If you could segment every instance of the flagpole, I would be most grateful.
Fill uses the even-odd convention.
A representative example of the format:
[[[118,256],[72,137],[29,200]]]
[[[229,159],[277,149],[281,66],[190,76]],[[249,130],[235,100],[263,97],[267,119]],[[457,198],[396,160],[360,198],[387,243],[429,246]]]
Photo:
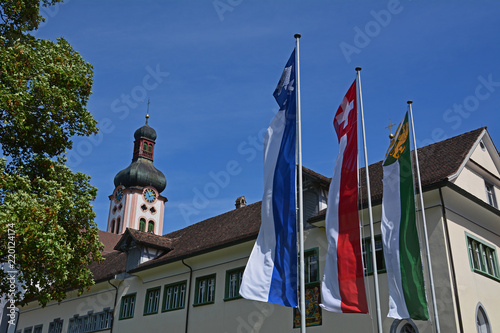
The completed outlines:
[[[368,204],[370,227],[370,239],[372,256],[373,278],[374,276],[375,292],[376,306],[377,322],[378,332],[383,333],[382,324],[380,304],[379,288],[377,266],[376,257],[376,253],[373,222],[372,209],[371,198],[370,183],[368,167],[369,169],[367,154],[365,129],[363,107],[360,76],[361,67],[356,67],[358,85],[362,126],[363,144],[364,150],[365,168],[366,174],[367,192]]]
[[[407,101],[409,108],[410,115],[414,149],[415,157],[415,161],[418,181],[420,202],[422,215],[424,237],[425,243],[428,268],[430,278],[431,292],[432,297],[433,307],[434,316],[436,324],[436,332],[440,333],[440,328],[435,291],[432,269],[430,253],[429,248],[428,236],[424,206],[423,196],[419,166],[417,149],[413,118],[412,109],[412,100]]]
[[[298,209],[299,231],[299,244],[300,262],[299,266],[300,282],[300,303],[301,325],[301,332],[305,333],[306,331],[305,295],[305,265],[304,254],[303,209],[302,177],[302,156],[301,133],[301,114],[300,91],[300,76],[299,53],[299,40],[301,36],[300,34],[295,34],[296,42],[296,85],[297,89],[296,93],[297,101],[297,127],[298,149],[298,182],[297,186],[298,196]]]

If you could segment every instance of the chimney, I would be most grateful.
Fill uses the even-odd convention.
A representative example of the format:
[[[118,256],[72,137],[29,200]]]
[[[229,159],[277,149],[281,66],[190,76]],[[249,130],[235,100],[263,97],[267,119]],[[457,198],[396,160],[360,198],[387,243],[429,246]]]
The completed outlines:
[[[246,200],[244,196],[243,196],[236,198],[235,205],[236,209],[238,209],[246,206]]]

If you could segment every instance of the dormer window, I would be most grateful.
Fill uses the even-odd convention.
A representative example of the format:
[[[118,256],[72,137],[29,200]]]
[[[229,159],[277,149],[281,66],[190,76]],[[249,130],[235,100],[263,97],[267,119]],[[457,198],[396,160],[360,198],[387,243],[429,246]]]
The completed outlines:
[[[492,206],[496,208],[498,208],[497,202],[496,200],[495,189],[494,185],[486,181],[485,182],[485,188],[487,196],[488,203]]]

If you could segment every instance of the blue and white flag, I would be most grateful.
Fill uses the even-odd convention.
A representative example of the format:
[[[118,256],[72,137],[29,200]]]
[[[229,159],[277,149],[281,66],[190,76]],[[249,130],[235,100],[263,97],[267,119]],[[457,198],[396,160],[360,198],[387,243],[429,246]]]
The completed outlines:
[[[267,131],[264,143],[264,193],[262,202],[261,221],[260,231],[244,272],[239,294],[247,299],[273,303],[296,308],[298,304],[297,285],[297,258],[296,205],[296,81],[295,49],[286,65],[277,87],[273,95],[278,103],[280,108]]]

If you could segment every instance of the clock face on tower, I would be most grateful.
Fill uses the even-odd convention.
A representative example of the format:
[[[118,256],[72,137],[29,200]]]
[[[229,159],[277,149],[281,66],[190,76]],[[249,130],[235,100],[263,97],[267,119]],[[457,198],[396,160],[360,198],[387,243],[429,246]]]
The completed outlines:
[[[122,199],[123,195],[123,187],[121,186],[119,187],[115,190],[115,200],[118,202]]]
[[[153,203],[156,199],[157,196],[156,191],[151,188],[145,188],[143,192],[143,196],[146,201],[150,203]]]

